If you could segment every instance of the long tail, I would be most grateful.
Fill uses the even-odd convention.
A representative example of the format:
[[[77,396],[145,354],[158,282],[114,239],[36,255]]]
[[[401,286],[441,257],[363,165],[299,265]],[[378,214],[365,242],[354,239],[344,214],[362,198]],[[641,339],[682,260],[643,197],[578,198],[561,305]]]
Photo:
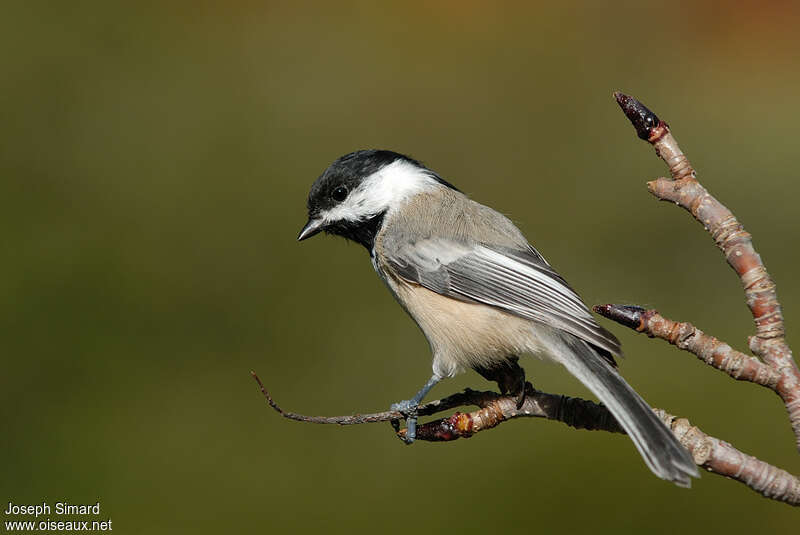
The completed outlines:
[[[674,435],[657,417],[651,408],[627,383],[611,365],[586,342],[569,334],[561,332],[558,337],[563,344],[556,353],[560,362],[594,394],[604,403],[630,437],[647,465],[655,475],[683,487],[690,487],[690,477],[700,477],[697,468],[689,452],[679,443]]]

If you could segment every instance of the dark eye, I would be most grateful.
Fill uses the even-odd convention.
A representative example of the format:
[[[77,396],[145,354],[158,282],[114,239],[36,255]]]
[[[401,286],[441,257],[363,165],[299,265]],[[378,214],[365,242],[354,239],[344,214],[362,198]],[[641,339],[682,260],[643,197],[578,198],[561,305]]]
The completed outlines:
[[[344,186],[340,186],[333,190],[332,195],[333,199],[340,202],[344,200],[348,194],[348,189]]]

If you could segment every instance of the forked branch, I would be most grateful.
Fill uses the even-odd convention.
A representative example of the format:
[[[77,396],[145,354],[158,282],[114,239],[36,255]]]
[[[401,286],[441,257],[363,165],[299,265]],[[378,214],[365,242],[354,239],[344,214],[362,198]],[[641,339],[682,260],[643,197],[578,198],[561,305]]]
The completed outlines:
[[[696,172],[678,145],[667,124],[634,98],[618,92],[613,95],[640,137],[652,144],[657,154],[667,165],[672,179],[660,178],[648,183],[648,189],[657,199],[673,202],[690,212],[710,234],[730,265],[738,275],[744,288],[746,302],[754,318],[757,333],[749,338],[750,350],[779,375],[774,386],[766,384],[779,395],[785,404],[798,446],[800,450],[800,372],[785,338],[784,320],[775,285],[753,245],[751,237],[731,211],[716,199],[697,181]]]

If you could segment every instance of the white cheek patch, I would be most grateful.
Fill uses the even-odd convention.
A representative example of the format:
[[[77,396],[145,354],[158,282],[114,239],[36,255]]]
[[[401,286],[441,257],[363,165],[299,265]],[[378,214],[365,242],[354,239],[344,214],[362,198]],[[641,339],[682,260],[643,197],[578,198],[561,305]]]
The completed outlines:
[[[321,215],[326,222],[343,221],[361,221],[396,207],[412,196],[436,187],[438,183],[426,170],[403,160],[397,160],[364,179],[357,189],[351,192],[343,202]]]

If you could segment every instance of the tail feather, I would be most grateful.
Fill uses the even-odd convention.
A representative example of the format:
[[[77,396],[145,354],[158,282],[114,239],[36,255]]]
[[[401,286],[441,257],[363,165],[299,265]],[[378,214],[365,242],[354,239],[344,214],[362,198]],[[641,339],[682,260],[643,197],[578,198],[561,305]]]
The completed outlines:
[[[699,473],[691,455],[678,441],[674,435],[658,418],[650,407],[627,383],[619,374],[600,354],[586,342],[569,334],[561,333],[559,337],[564,344],[557,353],[562,364],[604,403],[630,437],[647,465],[655,475],[683,487],[690,487],[690,477],[699,477]]]

